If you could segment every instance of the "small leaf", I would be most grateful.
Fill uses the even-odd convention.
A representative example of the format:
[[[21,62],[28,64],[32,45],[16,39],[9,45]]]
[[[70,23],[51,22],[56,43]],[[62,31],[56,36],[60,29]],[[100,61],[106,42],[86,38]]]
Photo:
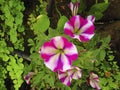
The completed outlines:
[[[10,39],[12,43],[15,43],[17,40],[17,33],[15,29],[11,29],[10,32]]]
[[[43,14],[44,15],[39,15],[37,18],[36,22],[33,24],[33,28],[35,32],[35,34],[39,34],[40,32],[44,32],[49,28],[50,22],[48,16]]]
[[[69,19],[65,16],[61,16],[59,20],[57,25],[57,29],[61,32],[63,32],[63,29],[65,24],[68,20]]]
[[[96,57],[98,60],[104,60],[106,55],[105,49],[104,51],[102,48],[102,51],[101,49]]]

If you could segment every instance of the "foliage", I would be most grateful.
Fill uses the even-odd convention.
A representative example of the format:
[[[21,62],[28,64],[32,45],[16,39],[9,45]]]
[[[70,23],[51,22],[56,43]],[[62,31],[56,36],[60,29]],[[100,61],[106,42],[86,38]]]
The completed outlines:
[[[10,75],[10,78],[13,82],[15,90],[18,90],[21,86],[23,82],[22,75],[24,66],[22,62],[22,58],[19,59],[18,56],[13,54],[15,50],[15,49],[22,50],[23,52],[24,48],[23,44],[24,39],[23,37],[25,33],[24,32],[24,26],[22,25],[23,21],[23,13],[24,7],[23,2],[22,2],[18,0],[1,0],[0,3],[0,13],[1,11],[0,20],[1,23],[0,28],[0,59],[1,66],[0,71],[2,71],[0,74],[1,78],[0,76],[1,81],[0,85],[1,90],[6,90],[6,86],[4,85],[5,81],[5,79],[8,79]],[[11,86],[11,90],[13,87],[13,86]]]
[[[0,64],[1,62],[0,69],[0,90],[6,90],[5,81],[6,79],[10,78],[13,84],[14,85],[9,88],[12,89],[19,90],[19,89],[24,81],[23,82],[23,77],[29,73],[31,71],[35,73],[31,79],[30,81],[31,83],[31,89],[41,90],[42,89],[46,89],[77,90],[77,89],[84,90],[92,90],[92,89],[89,85],[87,80],[91,71],[93,71],[98,74],[100,79],[100,83],[99,84],[102,89],[103,90],[111,90],[115,89],[116,90],[120,88],[120,73],[119,68],[116,61],[114,59],[113,51],[111,50],[110,45],[110,36],[106,37],[99,37],[103,35],[101,35],[97,32],[90,42],[86,43],[82,43],[76,40],[74,40],[64,34],[63,29],[64,25],[68,19],[65,15],[61,15],[59,18],[58,23],[56,23],[57,28],[52,28],[50,27],[51,23],[51,18],[47,16],[46,8],[47,4],[48,3],[42,0],[39,0],[40,4],[36,6],[36,10],[33,10],[33,11],[29,16],[27,23],[27,28],[23,23],[23,12],[25,8],[23,2],[19,0],[1,0],[0,3],[0,14],[1,12],[0,19],[1,24],[0,27]],[[47,68],[44,64],[43,60],[40,56],[38,52],[43,43],[49,40],[53,37],[60,35],[65,37],[75,44],[79,52],[79,56],[77,60],[72,64],[81,68],[82,68],[82,78],[77,80],[78,81],[72,81],[72,85],[69,87],[64,85],[59,81],[57,77],[58,77],[56,73],[54,73]],[[95,15],[96,19],[99,20],[103,16],[103,12],[107,9],[108,5],[109,5],[108,0],[103,0],[105,1],[101,3],[97,3],[91,7],[89,11],[85,11],[87,7],[84,1],[85,0],[80,0],[81,4],[79,8],[79,12],[77,13],[81,13],[85,12],[86,16],[90,14]],[[29,47],[30,51],[28,50],[30,61],[25,61],[24,57],[19,57],[19,55],[15,54],[14,54],[16,50],[25,51],[23,50]],[[31,36],[25,33],[28,32],[32,32],[32,36]],[[26,48],[24,45],[26,42],[26,40],[28,44]],[[71,1],[76,2],[76,0]],[[28,38],[24,37],[27,36]]]

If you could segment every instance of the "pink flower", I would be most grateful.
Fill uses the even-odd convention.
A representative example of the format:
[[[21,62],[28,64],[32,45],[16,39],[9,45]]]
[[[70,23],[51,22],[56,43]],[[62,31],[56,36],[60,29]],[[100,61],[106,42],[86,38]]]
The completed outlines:
[[[24,78],[27,84],[30,84],[30,79],[33,77],[34,73],[33,72],[29,72],[25,77],[24,75]]]
[[[98,86],[99,80],[98,75],[93,73],[92,71],[90,74],[89,80],[89,84],[92,85],[90,86],[96,89],[97,90],[99,90],[100,89],[99,84]]]
[[[77,79],[81,78],[82,74],[81,73],[81,69],[77,67],[70,67],[72,68],[64,72],[63,71],[59,71],[58,73],[58,77],[62,83],[68,86],[70,86],[72,79]]]
[[[57,37],[53,37],[49,42],[45,42],[44,44],[41,48],[40,53],[41,56],[44,60],[45,65],[50,69],[55,72],[60,70],[65,71],[71,68],[72,61],[77,59],[78,57],[78,52],[76,47],[73,43],[69,42],[66,38],[59,36],[55,36]]]
[[[73,16],[76,15],[77,15],[79,4],[80,6],[80,2],[72,3],[71,1],[69,5],[68,5],[71,11]]]
[[[76,38],[80,41],[82,42],[86,42],[90,40],[94,35],[94,30],[95,28],[93,23],[91,19],[89,19],[89,17],[86,19],[85,19],[78,15],[75,15],[77,16],[73,16],[72,19],[71,17],[69,21],[65,23],[64,29],[64,33],[68,35],[72,38]]]

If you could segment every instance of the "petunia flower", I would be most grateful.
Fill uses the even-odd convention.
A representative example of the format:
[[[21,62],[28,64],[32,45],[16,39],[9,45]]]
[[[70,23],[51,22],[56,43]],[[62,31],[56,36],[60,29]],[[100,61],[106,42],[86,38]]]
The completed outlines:
[[[30,84],[30,79],[33,77],[34,73],[33,72],[29,72],[25,77],[24,75],[24,78],[27,84]]]
[[[45,65],[50,69],[55,72],[60,70],[65,71],[71,68],[72,61],[77,59],[78,57],[78,52],[76,46],[72,43],[70,42],[65,38],[61,36],[55,36],[57,37],[53,37],[49,42],[45,42],[43,46],[41,47],[40,54],[41,56],[44,60]]]
[[[82,18],[80,15],[76,15],[76,16],[71,17],[69,21],[65,23],[64,28],[64,33],[68,35],[72,38],[76,38],[77,39],[81,42],[86,42],[90,40],[94,35],[94,30],[95,28],[93,22],[91,20]]]
[[[91,71],[89,79],[89,83],[91,86],[92,87],[96,89],[97,90],[101,89],[100,88],[98,84],[99,83],[99,79],[98,75],[92,72]]]
[[[72,3],[74,2],[70,2],[69,5],[68,5],[71,11],[73,16],[76,15],[77,15],[79,4],[80,6],[80,2],[76,1],[78,2]]]
[[[81,69],[77,67],[72,66],[71,69],[68,70],[64,72],[63,71],[59,71],[58,73],[58,77],[62,83],[68,86],[70,86],[72,79],[77,79],[81,78],[82,74],[81,73]]]

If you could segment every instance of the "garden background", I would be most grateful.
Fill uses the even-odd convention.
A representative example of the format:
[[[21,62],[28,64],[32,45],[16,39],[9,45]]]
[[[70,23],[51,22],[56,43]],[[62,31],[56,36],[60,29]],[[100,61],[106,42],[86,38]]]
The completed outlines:
[[[102,90],[119,90],[120,88],[120,59],[120,0],[0,0],[0,90],[39,90],[43,89],[54,90],[92,90],[97,89],[91,86],[89,82],[89,78],[91,71],[98,75],[99,79],[99,85]],[[72,64],[82,69],[82,76],[80,79],[72,81],[70,86],[64,85],[58,78],[57,73],[52,71],[44,65],[44,61],[41,57],[39,52],[44,42],[48,41],[54,36],[63,36],[76,45],[77,49],[80,54],[77,60]],[[78,42],[77,40],[73,40],[63,32],[65,23],[72,17],[71,11],[68,5],[71,2],[75,3],[75,2],[79,1],[80,3],[77,14],[85,18],[89,15],[95,15],[95,21],[94,23],[95,27],[95,34],[93,38],[88,42]],[[93,60],[93,63],[90,61]]]

